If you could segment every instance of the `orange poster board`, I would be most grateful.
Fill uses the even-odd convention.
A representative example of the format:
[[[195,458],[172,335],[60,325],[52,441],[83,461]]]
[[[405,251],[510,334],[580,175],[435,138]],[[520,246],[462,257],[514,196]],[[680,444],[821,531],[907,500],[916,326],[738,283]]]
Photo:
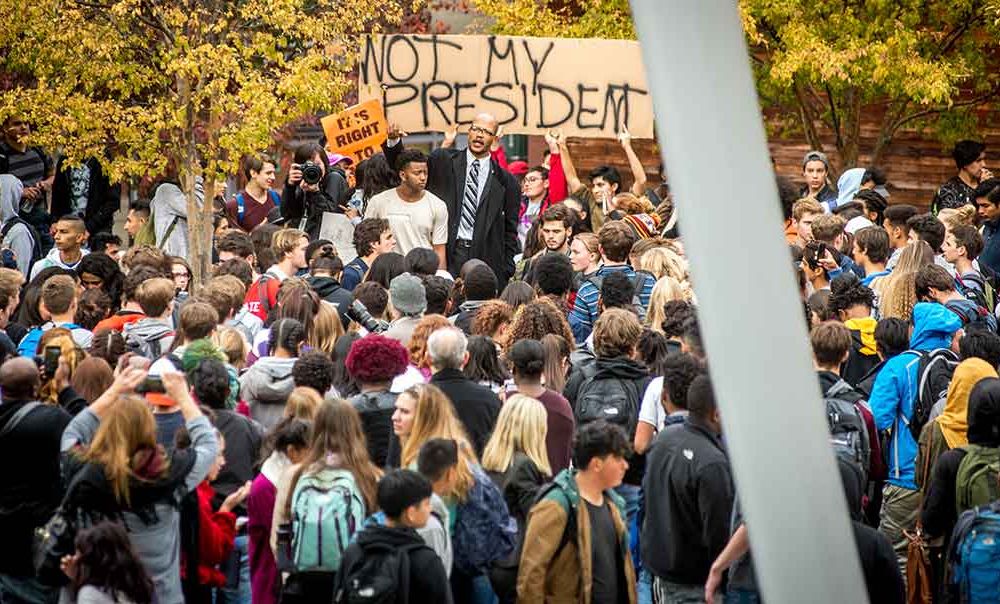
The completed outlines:
[[[387,138],[388,127],[380,99],[373,99],[350,107],[337,114],[324,117],[320,120],[327,139],[327,150],[351,157],[356,163],[378,152]]]

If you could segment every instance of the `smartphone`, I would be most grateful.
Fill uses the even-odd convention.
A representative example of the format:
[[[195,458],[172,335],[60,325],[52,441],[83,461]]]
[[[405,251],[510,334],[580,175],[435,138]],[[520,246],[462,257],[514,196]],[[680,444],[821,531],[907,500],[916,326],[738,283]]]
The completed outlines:
[[[820,242],[818,247],[817,254],[817,258],[820,262],[825,259],[827,252],[827,243]]]
[[[136,393],[165,393],[165,389],[163,385],[162,380],[159,376],[148,376],[136,389]]]
[[[44,374],[48,378],[53,377],[58,367],[60,358],[63,350],[57,346],[48,346],[44,348],[43,365]]]

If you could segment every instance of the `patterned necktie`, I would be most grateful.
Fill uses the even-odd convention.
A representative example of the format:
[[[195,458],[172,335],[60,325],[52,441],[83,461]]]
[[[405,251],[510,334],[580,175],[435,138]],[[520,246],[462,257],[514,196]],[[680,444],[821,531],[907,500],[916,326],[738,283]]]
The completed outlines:
[[[475,218],[478,205],[478,194],[479,160],[474,160],[471,166],[465,189],[461,215],[461,228],[471,233],[474,229]]]

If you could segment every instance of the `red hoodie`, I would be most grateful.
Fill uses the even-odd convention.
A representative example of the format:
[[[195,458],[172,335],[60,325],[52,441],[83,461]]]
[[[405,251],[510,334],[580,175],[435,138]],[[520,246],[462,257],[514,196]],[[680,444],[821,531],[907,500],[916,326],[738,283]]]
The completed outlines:
[[[232,552],[236,531],[236,515],[230,512],[212,512],[211,502],[215,494],[214,490],[208,481],[204,481],[196,488],[199,508],[199,553],[198,584],[219,587],[226,585],[226,577],[217,567],[227,559]],[[182,564],[182,576],[186,567]]]

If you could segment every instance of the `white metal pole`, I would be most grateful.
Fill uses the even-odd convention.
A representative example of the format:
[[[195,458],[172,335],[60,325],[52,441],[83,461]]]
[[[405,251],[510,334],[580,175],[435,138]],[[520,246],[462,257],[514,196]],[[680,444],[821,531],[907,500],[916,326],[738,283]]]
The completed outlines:
[[[803,310],[794,281],[791,258],[784,240],[777,192],[736,1],[716,0],[630,0],[657,119],[657,129],[677,205],[686,251],[690,258],[703,335],[724,426],[724,432],[747,524],[762,599],[771,604],[821,604],[864,603],[867,597],[812,362]]]

